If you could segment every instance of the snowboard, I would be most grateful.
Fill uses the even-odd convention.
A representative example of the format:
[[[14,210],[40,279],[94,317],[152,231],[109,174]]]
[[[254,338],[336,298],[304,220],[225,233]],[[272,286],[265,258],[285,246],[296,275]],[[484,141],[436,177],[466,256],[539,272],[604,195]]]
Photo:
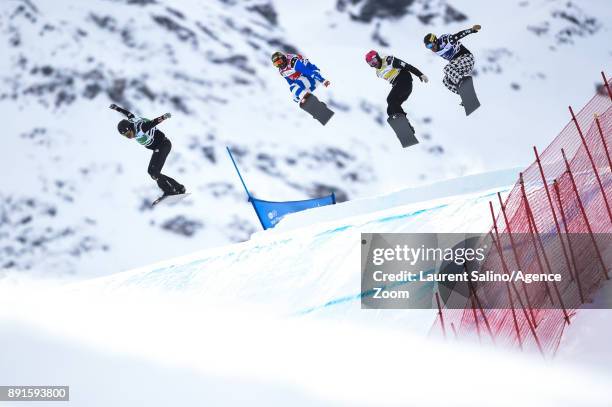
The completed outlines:
[[[474,89],[473,80],[471,76],[468,76],[463,79],[459,85],[458,90],[460,96],[467,116],[468,116],[480,107],[480,103],[478,99]]]
[[[396,135],[401,143],[402,147],[405,148],[415,145],[419,143],[415,136],[414,130],[410,124],[406,116],[400,115],[395,118],[388,117],[387,121],[394,131]]]
[[[320,101],[314,94],[308,93],[300,103],[300,107],[311,115],[315,119],[319,121],[322,125],[326,125],[331,118],[335,113],[330,109],[329,109],[325,103]]]
[[[151,206],[154,207],[158,204],[162,202],[172,205],[180,201],[189,195],[191,194],[189,193],[182,193],[184,194],[167,195],[163,195],[158,198],[154,201],[152,202]]]

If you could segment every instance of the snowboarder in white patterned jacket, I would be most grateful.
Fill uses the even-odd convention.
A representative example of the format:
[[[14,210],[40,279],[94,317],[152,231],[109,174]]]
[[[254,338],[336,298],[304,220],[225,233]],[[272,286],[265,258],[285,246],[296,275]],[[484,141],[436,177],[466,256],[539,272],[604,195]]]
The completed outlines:
[[[432,33],[427,34],[424,38],[424,43],[426,47],[439,56],[449,61],[449,62],[444,68],[445,77],[444,75],[443,83],[448,89],[454,93],[458,93],[458,87],[462,79],[472,73],[475,61],[472,53],[460,43],[460,39],[470,34],[478,32],[482,27],[479,25],[475,25],[470,29],[463,30],[455,34],[445,34],[438,37]]]
[[[123,114],[129,119],[120,121],[117,126],[119,133],[129,139],[134,139],[140,144],[153,151],[148,168],[148,173],[165,195],[175,195],[185,193],[185,187],[172,178],[161,173],[163,166],[172,146],[170,141],[165,134],[155,127],[159,124],[172,116],[169,112],[152,120],[145,119],[137,116],[125,109],[111,103],[110,108]]]
[[[295,102],[305,101],[304,96],[310,92],[314,91],[318,83],[322,83],[327,88],[331,83],[322,76],[318,67],[311,63],[300,54],[293,54],[276,51],[271,58],[273,64],[288,83]]]

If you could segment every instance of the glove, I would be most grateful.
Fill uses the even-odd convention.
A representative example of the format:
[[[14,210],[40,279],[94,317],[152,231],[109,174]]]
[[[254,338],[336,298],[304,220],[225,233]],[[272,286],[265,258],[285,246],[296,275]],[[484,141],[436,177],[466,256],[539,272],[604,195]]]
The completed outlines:
[[[481,27],[482,26],[477,24],[473,26],[472,29],[472,30],[476,32],[480,31]]]
[[[166,114],[162,115],[162,118],[165,120],[171,117],[171,113],[164,113]]]
[[[420,82],[428,83],[428,78],[427,76],[423,74],[419,79],[422,81]]]
[[[330,81],[328,80],[327,80],[323,83],[324,87],[328,87],[330,85]]]
[[[117,110],[118,108],[118,106],[117,105],[113,103],[114,104],[112,104],[108,107],[113,110]]]

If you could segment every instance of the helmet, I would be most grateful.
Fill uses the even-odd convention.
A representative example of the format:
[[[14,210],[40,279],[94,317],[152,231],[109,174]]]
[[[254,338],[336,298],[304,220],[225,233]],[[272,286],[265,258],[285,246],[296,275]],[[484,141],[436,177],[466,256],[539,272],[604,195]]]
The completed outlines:
[[[371,66],[377,66],[380,58],[379,54],[374,50],[370,50],[365,56],[365,59],[367,63]]]
[[[437,42],[437,38],[435,34],[431,33],[428,33],[424,38],[424,42],[425,46],[429,49],[432,49],[434,44]]]
[[[131,122],[127,120],[124,119],[120,121],[117,126],[118,132],[123,135],[125,135],[129,130],[133,130],[133,127]]]
[[[277,51],[272,54],[271,59],[272,62],[275,67],[280,68],[284,68],[287,64],[287,58],[283,52]]]

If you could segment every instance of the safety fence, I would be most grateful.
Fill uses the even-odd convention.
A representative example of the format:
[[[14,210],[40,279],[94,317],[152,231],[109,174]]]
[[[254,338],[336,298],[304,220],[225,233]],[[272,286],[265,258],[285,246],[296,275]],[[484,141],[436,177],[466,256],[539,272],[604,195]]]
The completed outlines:
[[[554,355],[559,346],[565,327],[570,324],[578,308],[593,301],[594,296],[603,281],[609,279],[609,270],[612,264],[612,247],[599,237],[612,232],[612,94],[608,80],[602,72],[604,84],[587,104],[576,114],[570,106],[570,121],[548,147],[540,154],[534,146],[535,160],[522,174],[504,202],[498,193],[498,203],[489,202],[493,224],[489,236],[493,242],[480,270],[521,270],[526,273],[557,273],[562,275],[561,282],[530,284],[507,282],[500,291],[500,285],[470,286],[468,305],[465,309],[445,309],[438,299],[438,315],[430,333],[440,332],[448,339],[477,336],[480,341],[540,352],[544,357]],[[484,308],[480,305],[484,300],[497,306]],[[496,205],[499,209],[495,216]]]

